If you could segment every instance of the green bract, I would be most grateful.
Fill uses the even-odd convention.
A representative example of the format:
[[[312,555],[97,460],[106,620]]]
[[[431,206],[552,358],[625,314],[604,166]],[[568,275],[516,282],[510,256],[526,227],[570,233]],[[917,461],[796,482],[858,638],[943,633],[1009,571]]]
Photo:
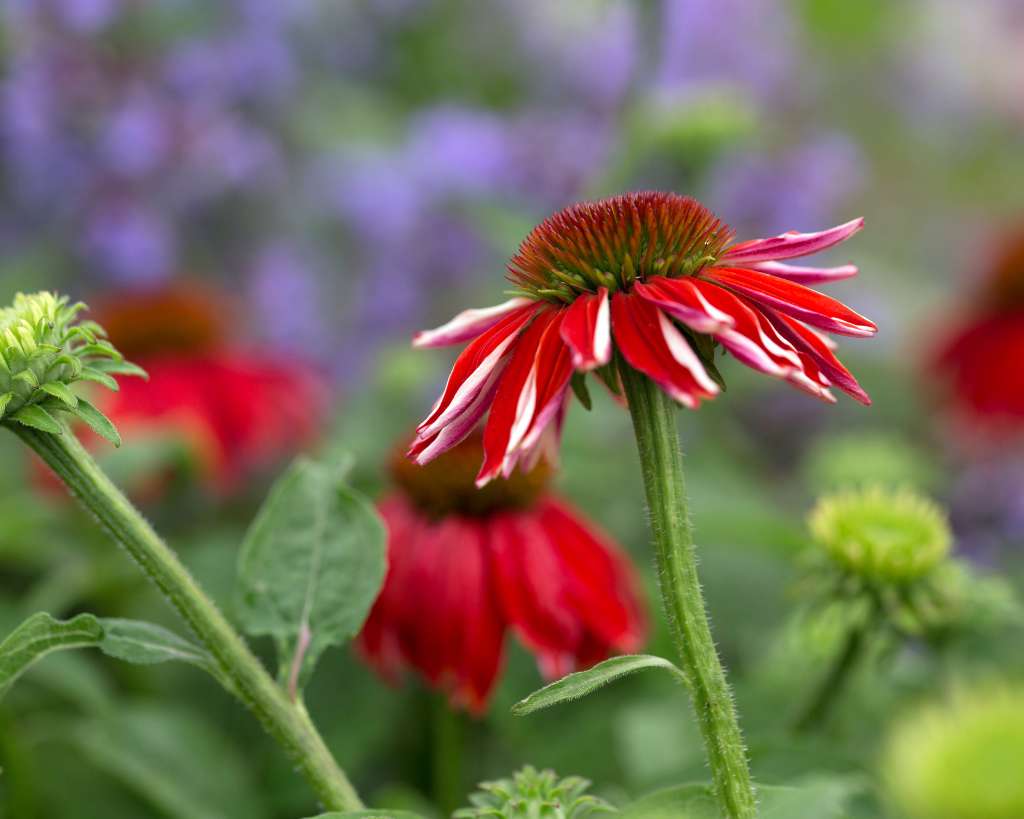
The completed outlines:
[[[884,772],[890,797],[899,809],[899,815],[914,819],[1018,819],[1024,815],[1024,778],[1021,766],[1024,755],[1024,689],[989,688],[959,695],[950,703],[933,706],[909,719],[897,728],[889,745]]]
[[[140,368],[125,361],[121,355],[105,338],[105,331],[96,322],[75,320],[86,305],[79,303],[69,304],[67,298],[47,291],[33,294],[17,294],[11,306],[0,308],[0,421],[25,425],[48,433],[58,433],[63,429],[52,413],[66,412],[76,416],[105,438],[119,444],[119,436],[110,421],[89,402],[71,391],[70,387],[81,380],[95,382],[113,390],[119,389],[113,375],[146,375]]]
[[[452,819],[580,819],[599,812],[616,812],[609,804],[585,792],[590,786],[589,781],[579,777],[560,778],[551,770],[538,771],[529,765],[509,778],[480,784],[480,791],[469,797],[473,806],[455,812]]]

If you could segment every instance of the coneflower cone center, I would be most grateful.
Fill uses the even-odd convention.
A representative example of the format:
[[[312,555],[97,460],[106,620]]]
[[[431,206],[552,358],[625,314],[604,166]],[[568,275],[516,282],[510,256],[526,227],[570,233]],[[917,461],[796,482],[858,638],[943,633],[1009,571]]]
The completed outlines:
[[[391,463],[391,471],[394,482],[408,499],[424,514],[435,519],[457,514],[472,517],[481,517],[504,511],[528,509],[547,488],[552,469],[542,460],[529,471],[517,470],[508,479],[492,481],[481,489],[476,488],[475,481],[483,455],[482,435],[476,432],[463,442],[423,466],[416,465],[405,456],[405,447],[396,452]]]
[[[526,238],[508,266],[508,276],[522,293],[532,298],[568,304],[582,293],[592,293],[604,286],[610,291],[629,290],[634,282],[656,276],[678,277],[694,275],[715,262],[733,236],[731,229],[696,199],[671,193],[640,192],[574,205],[544,220]]]

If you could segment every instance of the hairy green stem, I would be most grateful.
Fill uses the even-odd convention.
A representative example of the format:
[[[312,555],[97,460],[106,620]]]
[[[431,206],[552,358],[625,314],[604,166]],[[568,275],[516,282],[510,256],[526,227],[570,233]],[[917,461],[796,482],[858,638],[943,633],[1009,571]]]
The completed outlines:
[[[688,515],[680,446],[676,422],[677,405],[648,378],[621,361],[619,367],[634,426],[654,540],[660,588],[675,647],[679,655],[706,750],[715,792],[722,812],[729,819],[752,819],[758,814],[746,754],[729,686],[711,634],[698,575],[692,527]]]
[[[828,672],[819,684],[814,695],[794,724],[796,732],[806,732],[817,726],[821,726],[827,719],[836,702],[840,699],[842,693],[851,674],[856,667],[863,652],[866,638],[866,630],[862,627],[855,627],[850,630],[840,651]]]
[[[294,704],[268,673],[239,634],[200,587],[176,555],[96,463],[68,429],[61,434],[44,433],[15,423],[9,427],[54,470],[76,498],[95,515],[102,526],[120,543],[176,609],[214,659],[221,676],[231,692],[250,708],[274,739],[283,746],[317,794],[326,809],[333,810],[354,810],[363,807],[358,795],[300,705]]]

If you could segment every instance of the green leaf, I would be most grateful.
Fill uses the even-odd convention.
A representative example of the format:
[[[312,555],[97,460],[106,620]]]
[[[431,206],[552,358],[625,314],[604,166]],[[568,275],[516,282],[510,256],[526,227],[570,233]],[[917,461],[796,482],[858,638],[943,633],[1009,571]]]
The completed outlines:
[[[581,404],[588,412],[592,409],[592,402],[591,398],[584,374],[578,371],[574,371],[571,380],[571,385],[574,393]]]
[[[99,621],[103,629],[103,636],[98,646],[105,655],[131,663],[147,665],[170,661],[181,661],[195,665],[220,678],[220,673],[212,657],[207,651],[164,627],[143,621],[111,618],[104,618]]]
[[[306,682],[320,654],[329,646],[343,643],[359,631],[382,585],[386,568],[385,530],[371,503],[341,483],[335,470],[301,457],[277,482],[246,535],[239,558],[239,618],[248,634],[272,636],[276,641],[282,680],[288,679],[292,687]]]
[[[111,375],[116,375],[135,376],[148,379],[148,373],[141,367],[133,363],[122,360],[105,359],[91,362],[92,368]]]
[[[849,777],[823,777],[806,780],[792,786],[756,786],[760,819],[845,819],[850,799],[864,789],[860,783]],[[655,791],[622,810],[622,819],[719,819],[720,815],[710,784],[688,784]]]
[[[663,658],[650,655],[626,655],[612,658],[583,671],[572,673],[534,692],[513,706],[512,710],[515,715],[526,715],[551,706],[580,698],[622,677],[638,671],[650,668],[664,669],[677,676],[681,681],[685,679],[682,672],[671,662]]]
[[[61,434],[63,430],[61,424],[46,410],[38,405],[26,405],[9,417],[25,426],[27,426],[50,434]]]
[[[43,612],[30,616],[0,644],[0,698],[4,695],[18,677],[39,659],[56,650],[94,646],[103,638],[103,628],[97,618],[88,614],[81,614],[67,621],[60,621]]]
[[[422,815],[403,810],[377,810],[370,809],[344,812],[332,812],[311,817],[308,819],[423,819]]]
[[[122,702],[116,710],[97,718],[82,721],[71,730],[68,739],[87,761],[125,785],[156,809],[151,814],[180,819],[266,819],[269,813],[268,800],[260,798],[257,783],[237,748],[209,724],[189,710],[166,704],[152,705]]]
[[[67,410],[84,422],[95,432],[118,447],[120,446],[122,441],[120,436],[113,424],[105,415],[92,404],[84,398],[79,398],[77,407]]]
[[[14,393],[8,392],[0,395],[0,418],[2,418],[7,407],[10,402],[14,397]],[[0,360],[2,360],[1,356]]]
[[[39,389],[58,400],[68,407],[73,408],[77,406],[78,402],[77,396],[62,382],[48,382],[41,385]]]
[[[622,819],[720,819],[721,815],[709,784],[687,784],[660,790],[646,796],[623,809],[621,813]]]

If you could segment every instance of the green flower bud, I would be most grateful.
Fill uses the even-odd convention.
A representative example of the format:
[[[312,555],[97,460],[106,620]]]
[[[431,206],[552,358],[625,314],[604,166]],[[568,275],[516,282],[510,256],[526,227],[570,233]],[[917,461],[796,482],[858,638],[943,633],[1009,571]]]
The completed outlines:
[[[948,521],[939,507],[928,499],[907,490],[893,492],[876,487],[842,492],[823,498],[810,514],[809,527],[815,541],[835,563],[847,571],[870,580],[898,582],[912,581],[929,573],[949,555],[952,542]]]
[[[891,738],[885,759],[884,774],[890,799],[906,819],[1020,819],[1024,812],[1024,689],[989,688],[960,694],[950,703],[933,706],[909,718],[897,727]]]
[[[78,314],[86,307],[81,303],[69,304],[67,299],[47,291],[28,295],[19,293],[11,306],[0,308],[0,422],[7,424],[15,423],[58,435],[63,428],[53,415],[57,412],[71,413],[113,442],[119,443],[120,439],[109,420],[85,399],[71,391],[70,387],[81,381],[95,382],[115,391],[119,388],[113,374],[146,375],[140,368],[127,362],[105,338],[103,329],[93,321],[77,321]]]
[[[480,791],[469,797],[473,807],[464,808],[452,815],[455,819],[581,819],[598,812],[615,812],[614,808],[604,801],[585,793],[591,783],[577,776],[561,779],[551,770],[538,771],[528,765],[509,778],[480,784]]]

